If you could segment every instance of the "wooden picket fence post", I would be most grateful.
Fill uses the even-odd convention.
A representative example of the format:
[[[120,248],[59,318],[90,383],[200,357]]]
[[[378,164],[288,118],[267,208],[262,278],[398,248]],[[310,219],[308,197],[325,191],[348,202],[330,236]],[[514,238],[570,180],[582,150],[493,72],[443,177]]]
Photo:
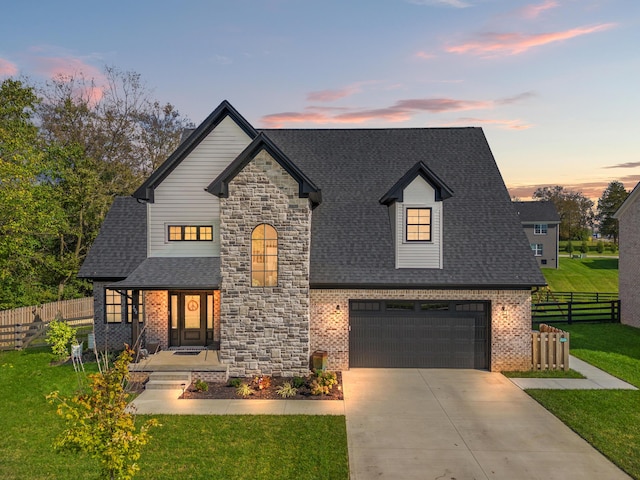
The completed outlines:
[[[560,370],[569,371],[570,333],[545,324],[539,324],[540,331],[532,331],[532,370]]]

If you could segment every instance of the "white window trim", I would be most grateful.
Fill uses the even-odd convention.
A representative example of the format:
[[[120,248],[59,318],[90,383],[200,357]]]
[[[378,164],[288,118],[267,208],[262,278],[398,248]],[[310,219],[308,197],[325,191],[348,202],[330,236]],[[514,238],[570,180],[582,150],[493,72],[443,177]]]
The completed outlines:
[[[539,257],[543,256],[543,244],[539,243],[532,243],[530,245],[535,257]]]
[[[548,224],[544,224],[540,223],[542,224],[534,224],[533,231],[535,236],[536,235],[547,235],[548,233]],[[537,227],[541,227],[540,230],[541,231],[536,231],[537,229]],[[544,227],[544,231],[541,230],[543,230],[542,227]]]

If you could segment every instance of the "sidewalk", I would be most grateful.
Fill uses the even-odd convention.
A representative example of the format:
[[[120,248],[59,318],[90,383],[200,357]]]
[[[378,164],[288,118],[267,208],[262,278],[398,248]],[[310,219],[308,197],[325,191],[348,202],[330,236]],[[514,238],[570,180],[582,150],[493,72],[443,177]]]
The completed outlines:
[[[638,390],[635,386],[629,384],[575,357],[569,356],[569,367],[587,377],[584,379],[562,378],[509,378],[513,383],[522,389],[613,389]]]
[[[269,400],[217,399],[177,399],[182,393],[181,389],[158,390],[150,389],[142,392],[128,407],[138,414],[168,414],[191,415],[339,415],[345,415],[344,401],[340,400]]]

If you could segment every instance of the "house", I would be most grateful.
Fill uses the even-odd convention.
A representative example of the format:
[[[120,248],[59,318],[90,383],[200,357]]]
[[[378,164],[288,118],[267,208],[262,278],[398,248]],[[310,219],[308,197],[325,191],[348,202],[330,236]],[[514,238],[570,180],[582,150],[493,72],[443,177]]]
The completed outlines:
[[[541,268],[553,268],[557,269],[559,266],[559,231],[560,217],[552,201],[519,201],[513,202],[529,242],[535,258]]]
[[[635,187],[613,216],[619,223],[619,290],[621,322],[636,327],[640,327],[640,202],[640,182]]]
[[[79,273],[94,283],[96,344],[101,348],[117,348],[136,337],[143,324],[145,340],[167,349],[187,346],[214,348],[231,376],[307,374],[312,352],[327,351],[329,368],[340,370],[352,367],[443,367],[499,370],[530,369],[531,339],[530,288],[546,284],[530,250],[483,132],[480,128],[345,129],[255,129],[225,100],[129,198],[116,198]]]

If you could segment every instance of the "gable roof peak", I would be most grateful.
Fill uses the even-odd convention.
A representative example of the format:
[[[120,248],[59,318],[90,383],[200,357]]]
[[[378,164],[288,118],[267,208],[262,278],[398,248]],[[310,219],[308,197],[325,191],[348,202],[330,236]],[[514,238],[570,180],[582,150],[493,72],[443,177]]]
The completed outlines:
[[[204,190],[207,192],[222,198],[228,197],[228,185],[235,177],[260,151],[264,150],[299,184],[299,198],[309,198],[314,207],[321,203],[321,191],[281,150],[264,132],[260,132],[238,157]]]
[[[213,112],[194,130],[185,138],[181,142],[174,152],[166,159],[133,194],[133,197],[151,202],[154,202],[154,190],[206,137],[210,132],[228,116],[253,140],[258,134],[254,128],[227,100],[223,100]]]
[[[419,176],[423,178],[435,191],[435,201],[441,201],[453,196],[453,192],[434,172],[430,170],[424,162],[419,161],[402,177],[396,183],[379,201],[380,203],[388,206],[395,202],[402,202],[405,188]]]

